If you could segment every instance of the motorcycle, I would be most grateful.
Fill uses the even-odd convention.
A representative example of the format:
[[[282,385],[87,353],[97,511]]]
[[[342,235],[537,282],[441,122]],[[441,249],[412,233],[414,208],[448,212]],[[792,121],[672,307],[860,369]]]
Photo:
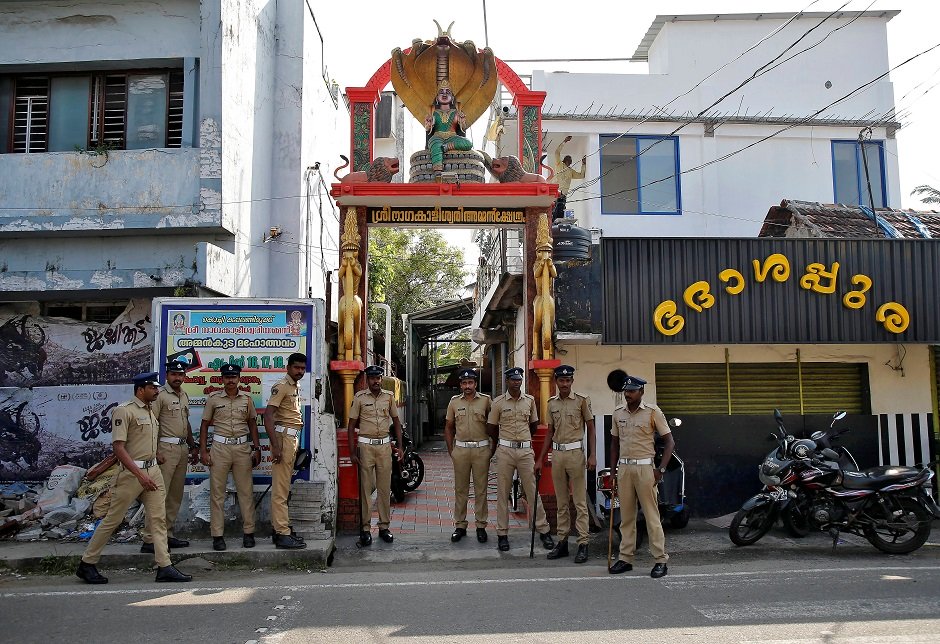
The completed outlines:
[[[762,491],[746,501],[730,523],[729,536],[736,545],[745,546],[756,542],[766,534],[776,521],[802,493],[807,497],[801,504],[800,515],[810,529],[827,532],[837,545],[841,531],[864,537],[877,549],[890,554],[907,554],[920,548],[929,538],[932,520],[940,517],[940,510],[928,491],[933,472],[927,467],[879,466],[862,471],[844,468],[844,457],[830,446],[832,437],[828,432],[812,434],[817,438],[799,439],[787,432],[780,411],[773,410],[779,431],[771,436],[778,446],[766,456],[759,467],[759,477],[764,486]],[[845,417],[844,411],[833,416],[833,423]]]
[[[414,448],[413,442],[407,430],[402,429],[403,455],[401,462],[395,458],[393,452],[392,463],[391,492],[393,500],[398,503],[404,501],[406,493],[415,491],[423,481],[425,469],[423,461]],[[393,432],[392,442],[397,445]]]
[[[813,529],[809,519],[812,503],[812,498],[804,488],[797,488],[793,497],[781,514],[781,520],[786,531],[793,537],[800,538],[807,536]],[[828,431],[815,431],[810,438],[817,444],[817,453],[826,448],[832,449],[838,456],[838,462],[843,471],[857,472],[861,470],[849,449],[841,445],[834,445],[833,441],[838,440],[840,435],[848,431],[848,427],[834,430],[835,424],[846,416],[846,412],[839,412],[834,415]]]
[[[686,502],[685,489],[685,471],[684,462],[674,450],[666,471],[658,485],[658,506],[661,520],[664,525],[676,529],[682,529],[689,523],[690,509]],[[612,521],[617,542],[620,538],[620,508],[619,499],[613,499],[614,474],[611,468],[603,468],[596,473],[596,489],[605,497],[601,509],[605,521]],[[637,528],[637,548],[641,545],[646,532],[645,527],[645,519],[642,509],[638,507]],[[654,462],[658,468],[663,452],[663,446],[657,435]],[[683,424],[680,418],[671,418],[668,422],[671,427],[675,428]]]

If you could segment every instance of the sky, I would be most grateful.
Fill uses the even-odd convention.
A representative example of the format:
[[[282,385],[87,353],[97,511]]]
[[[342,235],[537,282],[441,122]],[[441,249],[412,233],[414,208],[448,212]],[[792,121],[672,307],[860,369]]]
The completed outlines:
[[[629,58],[657,14],[675,14],[834,11],[847,0],[746,1],[738,0],[662,0],[650,2],[580,0],[576,2],[502,2],[471,0],[438,4],[405,0],[397,2],[359,1],[356,13],[373,12],[371,19],[351,21],[346,3],[313,3],[324,41],[329,74],[344,88],[364,85],[379,66],[387,60],[393,47],[407,48],[414,38],[428,39],[437,34],[432,18],[445,27],[455,21],[451,32],[456,41],[473,40],[479,48],[487,43],[503,61],[528,59]],[[897,108],[907,113],[897,134],[902,208],[930,209],[909,193],[918,185],[927,184],[940,188],[940,166],[935,159],[940,133],[940,47],[891,74]],[[901,10],[888,24],[889,65],[893,66],[940,42],[940,3],[935,0],[849,0],[843,11]],[[511,62],[512,68],[521,75],[534,69],[623,73],[644,73],[646,65],[642,63]],[[451,242],[466,246],[470,234],[455,230]]]

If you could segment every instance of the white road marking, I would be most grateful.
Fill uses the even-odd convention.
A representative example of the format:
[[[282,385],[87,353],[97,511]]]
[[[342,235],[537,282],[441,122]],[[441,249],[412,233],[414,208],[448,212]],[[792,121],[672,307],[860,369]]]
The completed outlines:
[[[940,599],[936,598],[904,597],[906,598],[888,599],[833,600],[808,602],[791,601],[783,602],[719,604],[692,607],[708,619],[716,621],[785,619],[790,620],[807,618],[824,620],[874,614],[911,615],[934,615],[940,612]]]
[[[576,581],[617,583],[638,582],[656,583],[645,574],[611,576],[599,570],[595,576],[574,575],[570,576],[460,579],[381,582],[348,582],[293,585],[273,585],[190,588],[188,592],[197,593],[244,590],[253,591],[289,590],[295,592],[325,589],[339,589],[454,586],[469,585],[547,583]],[[763,575],[779,579],[782,572],[792,576],[808,575],[814,577],[831,573],[932,572],[940,571],[940,566],[873,566],[869,567],[851,567],[794,569],[782,571],[778,568],[767,570],[728,572],[690,573],[671,574],[657,581],[666,582],[700,579],[757,577]],[[167,592],[165,588],[127,588],[123,589],[97,590],[41,591],[8,592],[0,594],[0,598],[56,597],[110,595],[158,594]]]

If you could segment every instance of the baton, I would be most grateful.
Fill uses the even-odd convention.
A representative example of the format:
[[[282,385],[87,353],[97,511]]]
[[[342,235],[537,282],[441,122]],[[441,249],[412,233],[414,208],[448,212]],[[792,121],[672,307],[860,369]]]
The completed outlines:
[[[617,477],[615,472],[612,477],[612,493],[610,510],[609,515],[608,548],[607,565],[609,570],[611,566],[612,548],[612,536],[614,516],[614,506],[617,501]]]
[[[531,541],[530,546],[530,558],[534,558],[534,549],[536,526],[536,514],[539,496],[539,484],[541,473],[541,468],[535,472],[535,491],[533,503],[532,516]]]

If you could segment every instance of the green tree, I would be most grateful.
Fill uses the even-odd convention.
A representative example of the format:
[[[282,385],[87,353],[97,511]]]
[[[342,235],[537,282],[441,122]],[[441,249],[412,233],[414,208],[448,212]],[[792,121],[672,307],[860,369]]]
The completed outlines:
[[[918,186],[912,191],[911,195],[920,197],[921,201],[924,203],[940,203],[940,190],[937,189],[925,184]]]
[[[369,301],[387,303],[392,311],[392,350],[399,355],[404,355],[404,336],[401,327],[401,315],[442,304],[459,298],[465,283],[462,249],[448,244],[438,231],[431,229],[409,229],[375,228],[370,230],[368,279],[369,283]],[[377,322],[385,317],[373,307],[370,311],[370,319]]]

